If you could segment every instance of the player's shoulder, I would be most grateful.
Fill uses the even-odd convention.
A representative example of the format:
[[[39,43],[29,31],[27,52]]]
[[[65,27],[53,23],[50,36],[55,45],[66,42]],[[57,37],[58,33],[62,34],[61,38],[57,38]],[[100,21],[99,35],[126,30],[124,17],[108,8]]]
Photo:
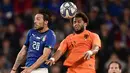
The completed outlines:
[[[27,32],[31,33],[36,32],[36,30],[32,28],[33,29],[31,29]]]
[[[49,29],[48,31],[50,32],[48,33],[55,34],[53,30]]]
[[[90,35],[93,37],[99,37],[99,35],[97,33],[89,31]]]
[[[37,30],[33,29],[29,29],[31,30],[28,30],[27,34],[30,35]]]
[[[50,29],[49,29],[46,34],[48,37],[55,37],[56,39],[56,35],[54,31]]]
[[[73,34],[69,34],[65,39],[69,39],[75,34],[71,33]]]
[[[48,32],[49,35],[55,35],[55,32],[53,30],[49,29]]]

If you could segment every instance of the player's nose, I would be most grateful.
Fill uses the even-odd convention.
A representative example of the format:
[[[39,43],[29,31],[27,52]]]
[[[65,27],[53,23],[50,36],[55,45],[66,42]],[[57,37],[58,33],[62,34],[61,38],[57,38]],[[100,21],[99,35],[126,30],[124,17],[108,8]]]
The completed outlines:
[[[75,24],[74,22],[74,26],[77,26],[78,25],[77,21]]]
[[[38,21],[34,20],[34,24],[38,23],[36,22]]]

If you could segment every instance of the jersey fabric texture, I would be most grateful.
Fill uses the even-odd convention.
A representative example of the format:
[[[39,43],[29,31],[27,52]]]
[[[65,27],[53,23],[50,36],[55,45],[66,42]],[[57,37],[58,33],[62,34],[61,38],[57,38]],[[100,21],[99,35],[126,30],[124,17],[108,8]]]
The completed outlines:
[[[74,34],[76,33],[71,34],[64,39],[61,43],[59,48],[57,49],[59,50],[63,52],[63,53],[67,50],[68,50],[68,54],[66,59],[64,63],[64,65],[69,67],[68,70],[68,72],[67,73],[90,73],[90,69],[91,71],[91,73],[95,73],[95,55],[91,56],[92,57],[88,60],[84,60],[84,53],[87,52],[87,51],[92,49],[92,46],[96,45],[100,47],[101,47],[101,41],[99,37],[96,33],[91,32],[87,30],[84,30],[83,32],[79,34]],[[78,70],[79,69],[81,70]]]
[[[54,32],[53,31],[49,29],[48,31],[41,33],[34,29],[30,29],[32,30],[28,30],[30,31],[28,32],[26,40],[24,45],[27,46],[27,53],[26,64],[24,64],[28,67],[29,67],[36,62],[39,57],[43,54],[43,51],[45,47],[52,49],[53,49],[56,42],[56,38]],[[41,64],[39,68],[46,68],[49,66],[47,65],[43,63],[44,64]]]

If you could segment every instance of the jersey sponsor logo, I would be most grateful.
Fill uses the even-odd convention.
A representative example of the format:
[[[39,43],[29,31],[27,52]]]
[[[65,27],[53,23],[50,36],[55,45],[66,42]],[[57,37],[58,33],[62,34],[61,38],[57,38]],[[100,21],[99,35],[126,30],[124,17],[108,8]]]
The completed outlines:
[[[34,34],[32,34],[32,36],[39,40],[40,39],[43,37],[39,37]]]
[[[42,39],[40,37],[36,37],[36,39]]]

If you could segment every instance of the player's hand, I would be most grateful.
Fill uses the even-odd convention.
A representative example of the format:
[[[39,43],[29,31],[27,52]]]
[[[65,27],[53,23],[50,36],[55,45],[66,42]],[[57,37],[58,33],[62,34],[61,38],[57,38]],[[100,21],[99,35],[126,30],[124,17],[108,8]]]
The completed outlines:
[[[33,70],[28,67],[22,67],[20,68],[25,69],[20,73],[31,73],[32,71]]]
[[[11,72],[9,73],[16,73],[16,70],[11,70]]]
[[[55,64],[55,61],[51,58],[48,60],[46,60],[45,64],[50,65],[51,66]]]
[[[84,53],[84,59],[85,59],[89,60],[93,54],[94,53],[90,50]]]

